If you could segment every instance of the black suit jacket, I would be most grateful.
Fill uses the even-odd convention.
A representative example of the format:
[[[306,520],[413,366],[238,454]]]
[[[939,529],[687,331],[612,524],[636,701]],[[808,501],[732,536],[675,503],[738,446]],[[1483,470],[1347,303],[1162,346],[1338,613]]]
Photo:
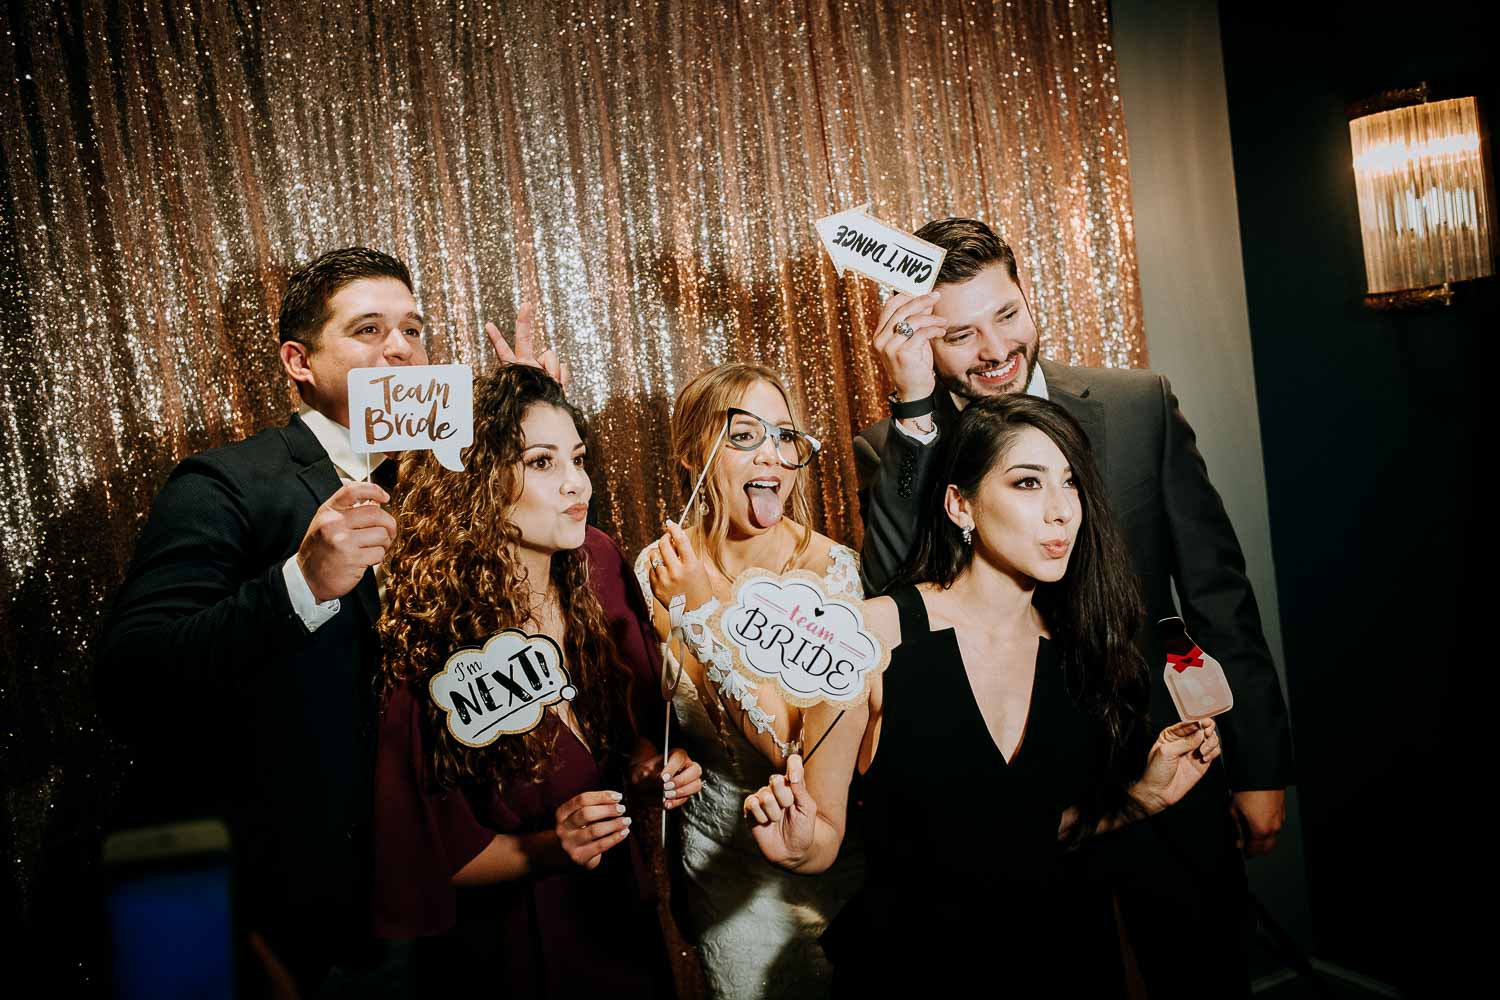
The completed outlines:
[[[133,821],[212,813],[229,818],[242,864],[239,885],[251,925],[272,940],[273,948],[316,961],[332,958],[345,934],[356,939],[366,920],[367,859],[373,756],[378,597],[370,571],[332,619],[311,634],[292,609],[282,572],[283,562],[296,551],[317,509],[341,485],[334,466],[312,432],[295,415],[286,427],[267,430],[243,442],[191,456],[176,467],[156,501],[106,625],[100,669],[102,709],[137,755],[127,800]],[[318,942],[328,947],[326,955],[306,954]]]
[[[1292,749],[1286,708],[1235,533],[1165,376],[1142,370],[1077,368],[1042,362],[1050,398],[1077,419],[1087,433],[1143,591],[1148,621],[1139,642],[1152,676],[1151,718],[1159,728],[1178,718],[1163,679],[1164,653],[1155,625],[1160,619],[1178,614],[1171,592],[1174,582],[1190,635],[1223,664],[1235,698],[1235,709],[1219,718],[1229,785],[1236,790],[1284,788],[1293,781]],[[924,446],[892,428],[886,418],[859,434],[854,441],[865,530],[861,570],[867,592],[878,593],[892,578],[913,547],[921,499],[935,471],[938,445]],[[940,440],[958,417],[950,396],[940,391],[935,418]]]

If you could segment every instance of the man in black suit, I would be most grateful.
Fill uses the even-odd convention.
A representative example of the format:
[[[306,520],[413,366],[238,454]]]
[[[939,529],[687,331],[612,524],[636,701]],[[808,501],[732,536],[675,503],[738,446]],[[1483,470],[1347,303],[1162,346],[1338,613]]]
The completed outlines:
[[[1174,583],[1190,635],[1222,663],[1235,695],[1235,708],[1219,719],[1225,760],[1181,804],[1118,835],[1109,857],[1125,922],[1143,977],[1153,997],[1245,994],[1249,990],[1238,936],[1246,904],[1243,866],[1235,841],[1252,855],[1270,851],[1284,819],[1284,789],[1292,779],[1291,743],[1286,709],[1234,531],[1165,377],[1147,371],[1075,368],[1040,360],[1037,336],[1009,245],[978,220],[948,219],[927,224],[916,235],[947,250],[933,294],[918,297],[897,294],[884,306],[873,344],[893,383],[892,414],[855,438],[865,532],[861,570],[869,593],[885,587],[912,550],[921,500],[933,474],[936,443],[971,398],[1022,391],[1053,400],[1076,418],[1088,434],[1144,595],[1147,623],[1138,641],[1152,676],[1151,715],[1159,726],[1177,718],[1163,679],[1164,651],[1154,623],[1178,613],[1171,594]],[[1186,936],[1163,932],[1173,926],[1193,928]]]
[[[402,262],[371,249],[351,248],[327,253],[292,273],[279,316],[280,357],[304,404],[286,425],[183,460],[157,498],[105,629],[101,672],[104,706],[136,751],[133,818],[150,820],[208,814],[226,817],[235,837],[244,929],[258,933],[306,991],[318,984],[332,965],[358,962],[366,944],[369,829],[379,602],[375,572],[398,528],[385,508],[396,463],[392,457],[353,454],[348,433],[347,371],[355,367],[428,363],[410,276]]]

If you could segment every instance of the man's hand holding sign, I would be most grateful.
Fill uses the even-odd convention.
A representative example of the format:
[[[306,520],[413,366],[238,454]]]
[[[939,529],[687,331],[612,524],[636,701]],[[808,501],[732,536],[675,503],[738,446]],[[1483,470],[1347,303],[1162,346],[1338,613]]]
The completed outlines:
[[[380,564],[397,533],[397,522],[383,507],[391,500],[389,494],[375,483],[358,481],[345,484],[318,508],[299,547],[296,557],[298,566],[315,600],[321,604],[352,592],[367,569]]]
[[[933,289],[946,251],[867,215],[868,204],[817,221],[816,227],[825,248],[840,274],[851,269],[896,292],[883,305],[872,346],[895,386],[892,401],[897,419],[910,431],[919,434],[931,433],[930,406],[923,407],[936,389],[931,341],[946,334],[947,322],[931,312],[941,294]]]

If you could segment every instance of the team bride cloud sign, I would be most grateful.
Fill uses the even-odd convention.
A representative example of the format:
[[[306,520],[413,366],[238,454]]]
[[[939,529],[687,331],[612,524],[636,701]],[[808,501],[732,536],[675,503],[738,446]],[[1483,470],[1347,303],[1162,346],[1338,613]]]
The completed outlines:
[[[820,578],[801,570],[779,576],[754,568],[740,575],[734,586],[734,599],[710,621],[718,638],[735,651],[736,667],[751,680],[774,680],[788,701],[803,708],[823,701],[848,707],[866,696],[869,679],[886,667],[891,654],[865,624],[860,601],[827,594]]]
[[[468,365],[399,366],[351,369],[348,374],[348,394],[351,442],[355,453],[433,450],[443,467],[462,472],[461,449],[473,443],[473,373]]]

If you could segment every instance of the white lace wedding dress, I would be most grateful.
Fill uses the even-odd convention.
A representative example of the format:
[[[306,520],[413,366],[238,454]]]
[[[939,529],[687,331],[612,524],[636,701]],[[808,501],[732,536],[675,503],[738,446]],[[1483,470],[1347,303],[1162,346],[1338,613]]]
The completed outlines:
[[[828,923],[863,882],[863,856],[856,830],[849,830],[836,863],[822,875],[793,874],[764,861],[742,816],[743,800],[785,767],[784,761],[769,762],[732,723],[720,727],[702,700],[719,695],[698,690],[691,679],[677,668],[669,643],[663,647],[664,686],[681,675],[671,699],[674,708],[673,745],[684,747],[703,768],[703,789],[677,811],[680,857],[668,861],[674,865],[673,908],[685,934],[697,945],[711,997],[724,1000],[828,997],[833,973],[817,942]],[[847,547],[834,545],[822,578],[826,591],[862,598],[856,555]],[[752,719],[761,714],[751,687],[733,678],[723,686]],[[647,575],[649,567],[644,551],[634,567],[649,604],[654,602]],[[821,733],[805,734],[814,742]]]

